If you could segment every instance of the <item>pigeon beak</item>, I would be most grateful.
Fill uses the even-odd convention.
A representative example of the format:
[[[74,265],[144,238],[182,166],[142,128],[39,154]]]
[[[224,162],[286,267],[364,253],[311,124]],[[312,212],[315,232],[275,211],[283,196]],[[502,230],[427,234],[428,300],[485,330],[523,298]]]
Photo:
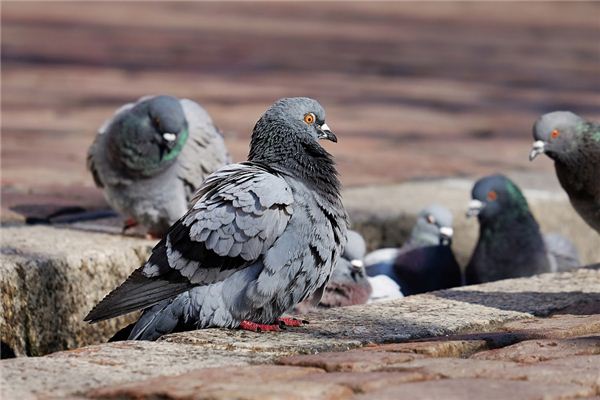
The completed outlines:
[[[441,235],[447,238],[452,238],[453,234],[453,228],[444,226],[442,227],[440,227],[440,231]]]
[[[351,269],[350,274],[353,280],[357,282],[360,280],[358,279],[364,278],[364,265],[362,261],[361,260],[353,259],[355,260],[351,260],[351,264],[352,268]]]
[[[177,135],[173,133],[164,133],[163,132],[162,137],[164,141],[164,145],[170,150],[172,150],[176,143]]]
[[[167,142],[171,142],[176,140],[175,139],[177,138],[177,135],[173,133],[163,133],[162,135],[163,139]]]
[[[480,212],[484,205],[481,201],[474,199],[469,202],[468,209],[466,216],[468,218],[479,215]]]
[[[443,226],[439,228],[441,238],[440,239],[441,244],[444,245],[450,245],[453,234],[453,228],[445,226]]]
[[[531,150],[529,154],[529,160],[532,161],[540,154],[545,152],[545,144],[543,141],[539,140],[534,142]]]
[[[337,138],[335,134],[331,131],[327,124],[320,125],[322,126],[317,127],[318,131],[318,138],[321,139],[326,139],[331,141],[335,143],[337,142]]]

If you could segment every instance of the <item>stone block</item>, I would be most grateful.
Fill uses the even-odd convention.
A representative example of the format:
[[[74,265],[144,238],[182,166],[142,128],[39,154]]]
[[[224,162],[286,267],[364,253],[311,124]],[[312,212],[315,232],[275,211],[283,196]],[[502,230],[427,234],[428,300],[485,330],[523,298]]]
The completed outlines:
[[[589,336],[587,337],[581,337],[555,340],[551,339],[529,340],[498,349],[491,350],[478,353],[472,356],[472,358],[483,360],[500,360],[513,361],[523,363],[532,363],[578,355],[589,355],[600,354],[600,336]]]
[[[93,325],[83,322],[83,318],[92,307],[145,260],[153,245],[152,241],[120,236],[41,226],[2,227],[2,252],[0,256],[0,287],[2,295],[0,318],[0,329],[2,340],[18,355],[41,355],[55,351],[106,341],[122,326],[133,319],[135,315],[119,318]]]
[[[402,353],[380,352],[346,351],[347,352],[323,353],[312,355],[302,355],[285,357],[277,360],[277,364],[286,365],[321,368],[329,372],[343,372],[372,371],[379,370],[408,362],[424,356],[416,354]]]
[[[402,400],[427,399],[461,400],[468,399],[505,400],[510,399],[533,400],[542,399],[546,400],[565,399],[592,395],[596,392],[591,388],[578,385],[546,384],[541,385],[537,382],[520,381],[496,379],[445,379],[441,380],[407,383],[389,387],[385,389],[365,393],[357,396],[356,399]]]

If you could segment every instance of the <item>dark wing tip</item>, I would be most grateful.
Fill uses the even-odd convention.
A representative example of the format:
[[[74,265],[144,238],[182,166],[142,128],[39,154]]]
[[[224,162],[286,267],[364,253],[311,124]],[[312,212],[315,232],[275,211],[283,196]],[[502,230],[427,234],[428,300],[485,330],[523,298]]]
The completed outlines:
[[[151,306],[161,301],[175,296],[189,289],[194,286],[184,279],[175,271],[159,278],[149,278],[142,274],[142,267],[135,270],[124,283],[110,293],[87,314],[83,321],[93,323],[112,318]]]

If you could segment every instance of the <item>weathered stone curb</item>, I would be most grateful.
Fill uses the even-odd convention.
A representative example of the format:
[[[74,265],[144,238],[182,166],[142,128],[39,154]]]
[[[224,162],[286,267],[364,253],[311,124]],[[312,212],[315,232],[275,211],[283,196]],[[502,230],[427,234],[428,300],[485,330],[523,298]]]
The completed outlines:
[[[154,242],[135,238],[42,226],[2,227],[2,249],[0,257],[0,286],[2,297],[0,316],[0,329],[2,340],[18,355],[41,355],[51,352],[105,341],[132,316],[103,322],[94,326],[83,322],[83,318],[96,302],[123,280],[147,258]]]
[[[504,335],[501,325],[506,323],[523,324],[537,316],[546,316],[558,312],[576,314],[581,310],[598,311],[600,296],[600,265],[571,272],[516,279],[431,293],[382,303],[327,310],[306,315],[312,321],[310,325],[280,333],[257,334],[235,330],[211,329],[170,335],[157,342],[124,342],[90,346],[75,350],[61,352],[38,358],[21,358],[2,361],[2,386],[8,399],[39,395],[59,397],[84,394],[89,390],[166,375],[175,375],[207,367],[224,367],[271,363],[288,356],[354,349],[367,345],[402,342],[414,339],[452,335],[452,344],[435,345],[429,350],[400,351],[383,347],[382,355],[366,355],[378,352],[367,346],[360,350],[352,350],[350,354],[360,353],[356,361],[368,366],[362,370],[370,370],[369,365],[384,365],[411,362],[437,354],[443,356],[467,356],[469,352],[488,350],[535,337],[535,332],[548,331],[547,340],[556,338],[575,334],[590,335],[598,326],[599,320],[577,320],[568,324],[554,321],[549,329],[535,329],[535,324],[512,326],[517,335],[507,333],[504,340],[491,341],[485,336],[468,338],[463,336],[483,331],[498,331],[497,335]]]
[[[19,355],[42,355],[47,353],[106,341],[116,330],[134,317],[118,319],[91,326],[81,321],[87,312],[106,294],[123,281],[125,277],[146,259],[153,242],[119,235],[103,234],[65,228],[40,226],[1,227],[2,240],[0,288],[2,292],[2,313],[0,317],[1,339]],[[477,221],[465,219],[464,213],[472,181],[457,179],[445,179],[433,181],[410,182],[397,185],[351,188],[344,191],[344,201],[350,213],[355,228],[364,234],[371,248],[400,245],[408,236],[417,214],[424,205],[437,201],[449,207],[455,215],[455,238],[453,247],[460,262],[467,262],[478,232]],[[545,215],[541,222],[545,231],[559,231],[571,237],[576,243],[585,262],[600,262],[600,236],[593,232],[575,215],[564,194],[537,190],[526,191],[534,212]]]

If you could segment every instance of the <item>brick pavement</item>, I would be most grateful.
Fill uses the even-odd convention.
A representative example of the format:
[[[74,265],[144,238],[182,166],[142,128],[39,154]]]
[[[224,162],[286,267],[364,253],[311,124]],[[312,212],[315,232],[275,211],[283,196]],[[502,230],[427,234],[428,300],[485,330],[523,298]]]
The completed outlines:
[[[600,315],[579,315],[565,314],[506,324],[493,331],[472,334],[468,340],[450,336],[405,343],[369,346],[351,351],[289,356],[278,359],[275,365],[228,367],[195,370],[178,376],[153,378],[149,380],[89,391],[84,395],[91,398],[110,399],[241,399],[430,399],[438,398],[449,399],[481,398],[492,399],[565,399],[589,398],[600,394]]]

